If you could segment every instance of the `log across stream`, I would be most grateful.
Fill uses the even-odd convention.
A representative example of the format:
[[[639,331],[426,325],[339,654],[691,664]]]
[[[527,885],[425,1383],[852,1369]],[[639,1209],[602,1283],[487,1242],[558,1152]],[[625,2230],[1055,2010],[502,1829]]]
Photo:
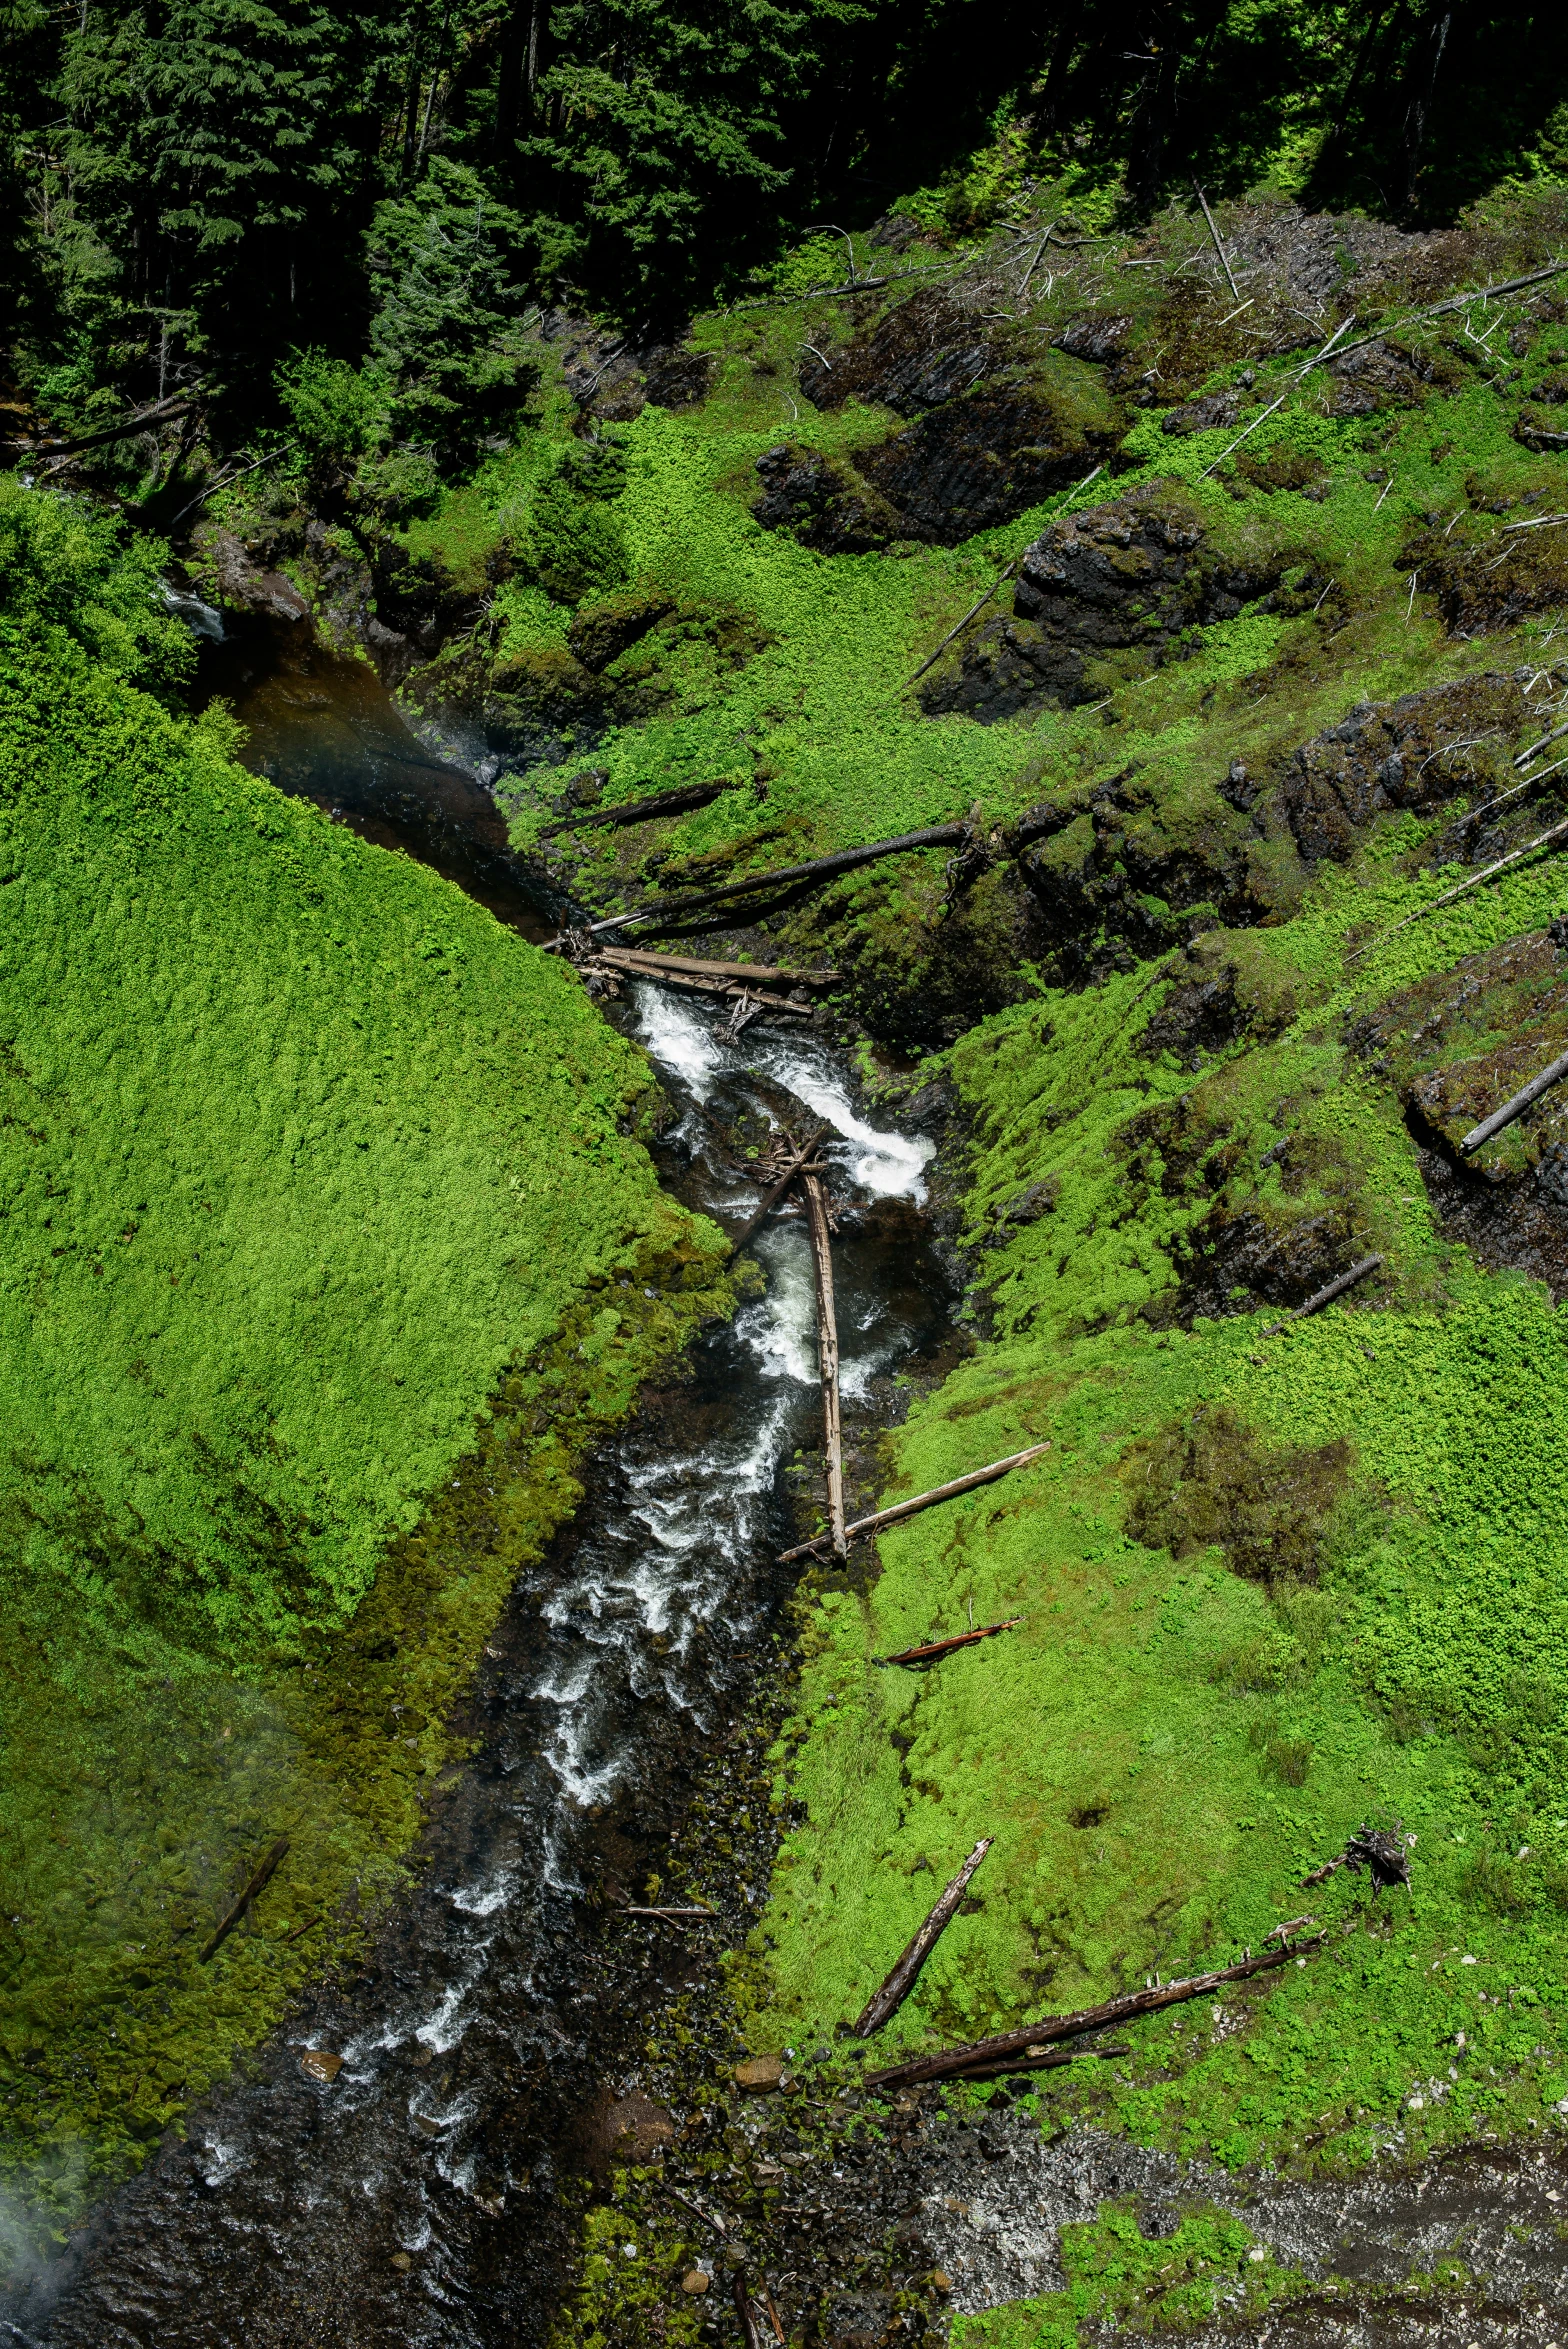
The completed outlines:
[[[353,1983],[319,1990],[241,2079],[191,2111],[185,2141],[164,2147],[12,2311],[19,2341],[94,2349],[211,2349],[217,2343],[532,2344],[546,2339],[574,2243],[560,2188],[594,2097],[634,2056],[647,1968],[692,1962],[670,1939],[608,1929],[596,1901],[606,1892],[635,1904],[701,1768],[744,1709],[799,1571],[777,1563],[795,1534],[789,1463],[822,1443],[812,1255],[804,1221],[775,1216],[752,1244],[768,1288],[698,1346],[690,1378],[655,1393],[589,1471],[590,1498],[512,1599],[482,1659],[468,1714],[478,1749],[433,1799],[421,1881],[385,1922]],[[946,1338],[953,1298],[924,1215],[929,1143],[861,1113],[842,1061],[808,1028],[757,1023],[732,1044],[721,1034],[730,1008],[637,979],[610,1014],[649,1051],[674,1113],[656,1153],[667,1186],[737,1231],[761,1196],[730,1131],[738,1119],[816,1125],[843,1228],[833,1243],[846,1426],[886,1422],[892,1370]],[[461,810],[482,787],[425,755],[357,669],[338,698],[337,664],[302,647],[294,670],[265,671],[237,698],[256,763],[462,877],[527,929],[526,882],[487,825],[469,839]],[[766,1898],[767,1850],[736,1848],[742,1919]],[[329,2086],[300,2067],[312,2047],[342,2054]],[[423,833],[405,805],[425,775],[433,809]]]

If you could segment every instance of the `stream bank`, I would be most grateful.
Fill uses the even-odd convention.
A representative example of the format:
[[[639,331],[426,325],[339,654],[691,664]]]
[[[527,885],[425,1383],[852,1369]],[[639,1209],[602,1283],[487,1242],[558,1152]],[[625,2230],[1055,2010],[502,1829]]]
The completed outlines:
[[[12,2306],[18,2340],[166,2349],[225,2340],[486,2343],[546,2340],[574,2251],[572,2187],[604,2076],[624,2062],[637,2017],[683,1973],[680,1960],[608,1914],[657,1875],[701,1785],[722,1803],[750,1691],[785,1666],[792,1578],[772,1564],[799,1527],[794,1503],[817,1432],[817,1383],[805,1234],[785,1219],[758,1241],[767,1289],[693,1344],[684,1369],[645,1394],[627,1430],[581,1471],[589,1500],[511,1594],[454,1728],[475,1741],[472,1761],[442,1773],[415,1858],[416,1889],[395,1905],[354,1966],[329,1973],[227,2087],[194,2104],[182,2129]],[[832,1128],[826,1151],[844,1207],[839,1276],[850,1444],[899,1414],[895,1375],[946,1345],[952,1285],[923,1213],[930,1140],[865,1115],[833,1051],[810,1035],[747,1032],[737,1051],[707,1009],[639,983],[615,1016],[652,1058],[670,1105],[654,1154],[669,1192],[736,1221],[757,1195],[746,1169],[783,1118],[811,1112]],[[322,758],[297,757],[342,671],[309,656],[280,683],[274,671],[239,708],[246,723],[278,702],[286,715],[251,743],[278,781],[385,828],[389,842],[438,853],[496,898],[515,885],[536,928],[526,875],[465,827],[459,777],[429,765],[358,674],[322,729]],[[742,1941],[764,1896],[771,1853],[768,1806],[757,1800],[711,1890],[730,1944]],[[423,830],[406,819],[408,776],[436,802]],[[600,1322],[616,1321],[612,1281]]]

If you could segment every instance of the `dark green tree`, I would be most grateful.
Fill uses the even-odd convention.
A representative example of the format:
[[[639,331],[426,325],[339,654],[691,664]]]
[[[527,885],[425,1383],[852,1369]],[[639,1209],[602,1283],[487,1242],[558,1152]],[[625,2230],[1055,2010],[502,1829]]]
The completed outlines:
[[[514,211],[491,196],[473,168],[437,155],[411,193],[378,206],[368,239],[368,268],[375,306],[370,338],[373,355],[392,388],[391,425],[397,437],[422,442],[448,457],[470,450],[514,408],[533,378],[517,333],[539,271],[540,240]]]
[[[182,341],[220,375],[267,373],[281,349],[311,339],[352,340],[363,328],[363,276],[349,258],[380,188],[381,106],[402,27],[385,0],[348,9],[338,0],[143,0],[129,8],[89,7],[66,46],[60,81],[75,197],[116,264],[122,313],[140,312],[149,322],[148,347],[164,335],[151,322],[177,319]]]

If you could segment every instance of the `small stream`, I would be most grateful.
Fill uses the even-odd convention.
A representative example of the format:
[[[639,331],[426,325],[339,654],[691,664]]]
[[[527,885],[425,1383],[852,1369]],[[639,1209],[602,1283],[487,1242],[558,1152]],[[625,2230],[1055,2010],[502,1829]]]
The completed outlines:
[[[790,1462],[820,1440],[813,1297],[805,1229],[781,1217],[758,1240],[767,1291],[695,1347],[688,1373],[656,1388],[584,1476],[590,1498],[510,1597],[460,1721],[477,1750],[433,1799],[419,1885],[386,1921],[353,1981],[321,1987],[235,2081],[191,2111],[184,2140],[168,2144],[0,2321],[0,2341],[52,2349],[543,2349],[573,2257],[571,2194],[595,2111],[633,2070],[645,2018],[704,1962],[675,1937],[617,1935],[605,1909],[637,1897],[769,1666],[794,1578],[774,1561],[793,1534]],[[924,2192],[924,2226],[969,2308],[1053,2287],[1060,2225],[1130,2191],[1156,2233],[1192,2195],[1227,2202],[1308,2274],[1352,2278],[1248,2328],[1220,2316],[1195,2337],[1315,2349],[1530,2343],[1556,2349],[1568,2264],[1555,2212],[1568,2204],[1568,2162],[1559,2139],[1466,2151],[1344,2183],[1207,2176],[1088,2130],[1049,2140],[1001,2099],[982,2127],[950,2142]],[[734,1132],[811,1113],[824,1121],[844,1226],[835,1248],[848,1446],[897,1416],[892,1374],[949,1344],[954,1296],[925,1207],[931,1144],[866,1116],[842,1057],[804,1023],[725,1040],[720,1010],[641,982],[609,1014],[650,1053],[673,1109],[655,1158],[671,1193],[733,1225],[758,1197]],[[528,938],[552,933],[558,912],[508,848],[504,824],[479,776],[421,743],[365,665],[337,658],[290,627],[244,622],[205,649],[196,698],[225,693],[250,731],[250,763],[376,843],[428,861]],[[738,1847],[723,1903],[722,1944],[734,1947],[765,1900],[766,1853]],[[1403,2289],[1452,2246],[1494,2284],[1477,2292]],[[878,2239],[887,2221],[875,2175],[840,2213],[844,2240]],[[303,2048],[340,2050],[343,2068],[329,2087],[301,2072]]]
[[[353,1985],[319,1990],[239,2081],[191,2112],[186,2133],[115,2197],[17,2316],[13,2340],[90,2349],[206,2349],[243,2342],[479,2349],[544,2341],[572,2244],[556,2187],[564,2149],[599,2085],[620,2066],[649,1986],[674,1986],[691,1960],[676,1946],[617,1957],[596,1900],[637,1897],[708,1758],[742,1711],[794,1579],[773,1561],[796,1535],[785,1472],[797,1449],[821,1442],[813,1290],[805,1225],[780,1218],[758,1240],[768,1289],[696,1346],[689,1374],[656,1391],[585,1475],[591,1499],[515,1592],[485,1652],[468,1710],[480,1750],[432,1805],[423,1882],[388,1921]],[[760,1194],[725,1138],[735,1120],[824,1119],[844,1228],[835,1250],[846,1417],[890,1410],[889,1372],[946,1335],[953,1298],[922,1214],[931,1144],[866,1119],[838,1057],[804,1022],[724,1040],[720,1008],[641,982],[610,1015],[650,1053],[675,1113],[657,1151],[662,1179],[677,1196],[734,1224]],[[482,785],[427,754],[366,670],[289,637],[286,663],[260,633],[210,649],[200,693],[225,690],[250,730],[250,762],[372,838],[432,861],[529,936],[553,929]],[[740,1864],[724,1939],[733,1940],[765,1897],[765,1867]],[[304,2047],[338,2050],[343,2068],[329,2087],[301,2073]]]

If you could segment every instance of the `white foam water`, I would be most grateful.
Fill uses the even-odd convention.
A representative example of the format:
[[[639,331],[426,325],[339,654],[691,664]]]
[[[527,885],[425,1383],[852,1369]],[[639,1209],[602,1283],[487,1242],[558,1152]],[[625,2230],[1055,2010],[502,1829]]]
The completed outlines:
[[[616,1503],[578,1548],[572,1577],[544,1600],[543,1618],[561,1638],[557,1654],[539,1673],[530,1694],[555,1713],[544,1755],[567,1804],[588,1811],[610,1798],[630,1764],[629,1752],[607,1729],[619,1687],[643,1700],[656,1695],[703,1727],[709,1711],[699,1636],[722,1606],[731,1638],[745,1631],[733,1598],[733,1563],[752,1551],[803,1402],[819,1381],[814,1280],[805,1228],[780,1220],[758,1237],[758,1252],[769,1274],[767,1292],[737,1315],[733,1339],[775,1399],[751,1426],[687,1454],[623,1455]],[[725,1036],[720,1013],[655,983],[639,981],[631,988],[638,1034],[683,1112],[675,1134],[715,1172],[703,1107],[721,1087],[744,1094],[753,1072],[796,1096],[833,1128],[826,1152],[863,1197],[922,1199],[931,1143],[872,1126],[859,1116],[814,1040]],[[879,1342],[875,1307],[855,1317],[865,1344],[850,1347],[840,1367],[841,1393],[860,1400],[902,1341],[885,1326]],[[757,1195],[754,1184],[736,1209],[742,1213]]]

